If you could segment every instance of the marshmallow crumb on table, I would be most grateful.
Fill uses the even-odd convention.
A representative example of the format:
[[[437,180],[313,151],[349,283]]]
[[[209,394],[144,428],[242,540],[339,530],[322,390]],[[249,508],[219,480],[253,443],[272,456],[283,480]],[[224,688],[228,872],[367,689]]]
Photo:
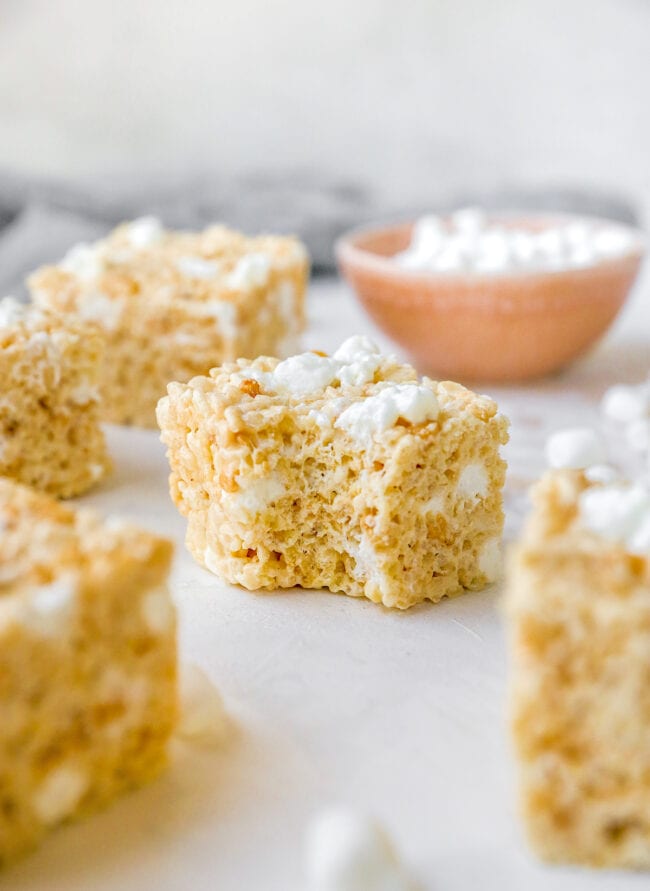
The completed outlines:
[[[521,808],[532,848],[545,860],[603,867],[650,869],[650,747],[648,743],[650,652],[647,633],[650,626],[650,489],[639,482],[592,483],[582,471],[558,470],[549,472],[533,490],[533,509],[522,537],[511,556],[506,601],[511,658],[510,713],[517,758]]]
[[[498,450],[507,440],[507,422],[493,401],[451,382],[438,383],[418,376],[412,368],[384,355],[365,337],[351,337],[330,357],[309,352],[281,361],[266,357],[229,363],[187,383],[172,383],[158,407],[158,418],[171,467],[170,489],[173,500],[188,521],[186,544],[196,560],[212,572],[254,591],[291,587],[324,588],[403,609],[420,602],[480,589],[495,580],[503,521],[502,491],[506,468]]]
[[[212,226],[199,233],[167,231],[156,218],[146,217],[118,227],[101,241],[73,247],[58,265],[42,267],[31,275],[28,282],[35,303],[64,315],[75,315],[95,323],[103,334],[106,349],[101,374],[102,418],[112,422],[155,427],[155,406],[170,380],[184,381],[228,360],[267,353],[288,354],[304,327],[304,298],[308,273],[308,257],[304,246],[294,238],[274,236],[247,237],[222,226]]]
[[[416,887],[399,860],[391,839],[380,825],[367,817],[350,810],[342,809],[325,810],[314,819],[308,829],[305,847],[305,863],[308,891],[416,891]]]
[[[56,313],[21,303],[8,296],[0,302],[0,474],[58,497],[66,498],[81,494],[107,474],[110,468],[104,435],[100,427],[99,376],[103,353],[102,338],[94,327],[74,319],[63,319]]]
[[[604,394],[601,405],[602,413],[618,430],[622,425],[623,440],[628,447],[643,460],[643,475],[650,485],[650,377],[642,383],[634,386],[619,385],[612,387]]]
[[[480,208],[464,208],[446,218],[430,215],[421,218],[415,223],[409,247],[394,256],[393,260],[402,268],[417,271],[441,272],[500,273],[515,271],[533,272],[586,267],[602,261],[623,256],[639,247],[640,241],[637,235],[622,225],[587,219],[559,222],[536,231],[531,227],[509,223],[507,218],[492,220]]]
[[[0,868],[31,849],[55,826],[98,810],[126,792],[155,778],[167,764],[167,744],[176,721],[176,616],[166,584],[172,557],[172,544],[129,523],[105,523],[89,510],[72,511],[42,494],[0,478],[0,726]],[[150,622],[152,595],[156,603],[156,622]]]
[[[576,427],[562,430],[551,435],[547,440],[545,449],[547,462],[551,468],[559,469],[563,468],[576,469],[583,469],[593,465],[601,465],[607,462],[607,451],[603,439],[594,429],[587,427]]]
[[[614,421],[628,423],[640,420],[650,415],[650,381],[634,386],[617,385],[608,389],[602,398],[602,410],[605,416]]]

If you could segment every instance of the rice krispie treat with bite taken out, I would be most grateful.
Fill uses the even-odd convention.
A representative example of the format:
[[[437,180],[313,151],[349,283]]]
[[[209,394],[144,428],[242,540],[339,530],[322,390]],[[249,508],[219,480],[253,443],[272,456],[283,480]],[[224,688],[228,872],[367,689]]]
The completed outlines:
[[[511,717],[519,774],[521,804],[528,834],[535,851],[545,860],[575,862],[601,867],[650,868],[650,562],[650,489],[609,477],[604,483],[590,481],[589,471],[561,470],[549,473],[534,490],[534,507],[522,539],[510,560],[507,604],[511,657]]]
[[[217,225],[198,233],[166,231],[154,218],[144,218],[118,227],[105,239],[91,245],[76,245],[58,265],[41,268],[28,281],[35,302],[63,313],[74,313],[101,326],[108,345],[101,376],[104,420],[155,427],[155,406],[170,381],[185,381],[221,363],[241,357],[269,353],[287,355],[294,347],[304,324],[304,295],[308,273],[308,259],[304,246],[294,238],[265,236],[251,238]]]
[[[130,525],[108,521],[104,523],[88,511],[74,512],[40,494],[6,480],[0,480],[0,712],[0,866],[32,848],[48,830],[63,822],[87,814],[111,802],[117,795],[154,778],[165,765],[167,743],[176,719],[176,616],[166,585],[172,552],[170,543]]]
[[[103,352],[102,338],[93,326],[70,319],[62,319],[52,312],[21,304],[11,297],[0,302],[0,474],[58,497],[70,497],[81,493],[103,478],[110,467],[104,436],[99,424],[98,375]]]
[[[413,369],[383,355],[364,337],[352,337],[331,358],[309,352],[283,361],[267,357],[227,364],[185,384],[172,383],[158,407],[158,418],[171,466],[171,496],[188,521],[187,545],[198,562],[228,580],[253,590],[296,586],[324,588],[400,608],[482,587],[495,579],[499,566],[499,545],[503,522],[502,495],[505,467],[498,448],[507,441],[507,422],[490,398],[475,395],[458,384],[419,379]]]

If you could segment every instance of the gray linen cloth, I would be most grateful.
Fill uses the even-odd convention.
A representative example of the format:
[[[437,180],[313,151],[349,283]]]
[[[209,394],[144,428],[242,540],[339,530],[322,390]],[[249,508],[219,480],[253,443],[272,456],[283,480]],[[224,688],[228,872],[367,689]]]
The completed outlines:
[[[445,212],[460,206],[478,204],[489,209],[527,209],[584,213],[636,224],[636,208],[624,199],[584,189],[533,189],[506,187],[483,193],[451,194],[427,192],[417,205],[395,206],[382,201],[375,190],[357,184],[306,173],[262,173],[236,177],[222,177],[209,173],[161,178],[126,176],[71,182],[31,178],[0,171],[0,296],[10,293],[24,297],[24,277],[41,264],[58,260],[73,243],[98,239],[118,222],[149,214],[157,215],[168,227],[197,229],[218,220],[248,233],[265,232],[297,234],[308,246],[316,273],[334,272],[333,243],[344,230],[369,222],[412,218],[425,212]]]

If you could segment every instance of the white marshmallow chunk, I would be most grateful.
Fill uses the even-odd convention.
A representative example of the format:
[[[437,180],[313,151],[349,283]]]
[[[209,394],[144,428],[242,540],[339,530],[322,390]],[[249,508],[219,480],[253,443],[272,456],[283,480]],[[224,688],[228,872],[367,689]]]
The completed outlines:
[[[485,542],[479,554],[478,561],[478,568],[486,577],[489,584],[499,579],[502,574],[503,566],[503,560],[501,543],[498,537],[492,537]]]
[[[412,383],[388,386],[374,395],[353,404],[343,411],[336,421],[334,426],[345,430],[358,441],[365,443],[372,439],[373,435],[387,430],[394,426],[398,419],[402,418],[412,424],[419,424],[436,419],[439,411],[438,399],[429,387]]]
[[[160,241],[164,233],[164,229],[159,219],[153,216],[147,216],[136,219],[129,224],[126,231],[128,240],[132,247],[139,249],[148,247]]]
[[[624,255],[639,245],[638,236],[618,225],[604,225],[586,220],[550,225],[540,231],[490,221],[484,212],[477,208],[466,208],[456,212],[447,220],[431,215],[424,216],[414,224],[409,247],[393,256],[394,261],[403,268],[415,271],[504,273],[514,269],[537,271],[584,267],[605,260]]]
[[[638,452],[644,453],[650,451],[650,417],[638,419],[629,423],[626,427],[625,432],[625,438],[630,448]]]
[[[619,480],[622,476],[617,469],[608,464],[595,464],[585,469],[584,474],[586,479],[593,483],[597,483],[608,484]]]
[[[220,268],[219,263],[215,261],[196,256],[185,256],[179,258],[176,262],[176,267],[182,275],[201,280],[209,280],[214,278],[218,275]]]
[[[227,282],[228,286],[236,290],[247,290],[252,288],[261,287],[267,283],[271,270],[271,262],[267,256],[263,254],[249,254],[242,257],[228,277]]]
[[[392,842],[384,830],[372,820],[348,810],[329,810],[320,814],[309,827],[306,840],[306,870],[309,891],[410,891],[414,886],[399,861]]]
[[[27,314],[27,305],[22,303],[12,296],[8,296],[0,300],[0,328],[9,327],[19,323],[24,320]]]
[[[37,789],[32,803],[35,813],[42,823],[49,826],[53,826],[71,815],[79,804],[88,787],[88,778],[86,773],[78,766],[71,764],[64,764],[50,771]]]
[[[487,494],[489,483],[489,477],[486,467],[481,463],[469,463],[462,471],[459,477],[457,488],[457,494],[459,498],[472,501],[476,501],[484,498]]]
[[[85,243],[79,243],[69,250],[61,262],[60,268],[82,280],[94,280],[104,272],[105,267],[104,258],[97,245]]]
[[[77,312],[84,321],[94,322],[108,330],[114,330],[119,324],[123,310],[123,300],[115,298],[111,298],[102,292],[97,291],[83,296],[77,306]]]
[[[650,556],[650,508],[648,508],[641,516],[634,530],[628,538],[628,546],[631,552],[645,556]]]
[[[545,450],[547,462],[550,467],[556,469],[583,469],[595,464],[605,464],[607,459],[605,444],[594,429],[586,427],[577,427],[559,431],[551,435],[547,440]]]
[[[259,376],[258,380],[270,389],[285,391],[292,395],[299,396],[313,393],[339,382],[345,385],[361,386],[373,380],[376,371],[383,361],[383,357],[377,346],[364,336],[354,336],[345,341],[339,348],[333,357],[320,356],[312,352],[302,353],[284,360],[278,364],[273,372]]]
[[[650,491],[639,485],[628,486],[618,485],[587,489],[580,495],[578,507],[580,520],[585,527],[609,540],[625,544],[634,540],[639,529],[650,511]]]
[[[646,384],[637,386],[616,385],[607,390],[602,401],[602,410],[606,417],[612,420],[627,423],[640,419],[650,411],[650,387]]]

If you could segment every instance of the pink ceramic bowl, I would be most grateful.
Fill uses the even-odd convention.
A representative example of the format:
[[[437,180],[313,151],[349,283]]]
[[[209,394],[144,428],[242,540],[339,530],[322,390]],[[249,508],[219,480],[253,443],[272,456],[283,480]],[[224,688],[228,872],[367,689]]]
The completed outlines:
[[[538,376],[560,369],[588,350],[606,331],[622,307],[638,273],[644,251],[642,235],[634,229],[635,246],[619,258],[603,260],[583,268],[541,272],[515,271],[493,273],[423,272],[404,269],[391,260],[392,255],[406,248],[410,242],[412,223],[383,228],[356,230],[342,237],[335,246],[339,267],[367,311],[380,328],[410,354],[419,369],[435,376],[468,381],[515,381]],[[556,215],[498,216],[498,222],[535,231],[586,218]]]

